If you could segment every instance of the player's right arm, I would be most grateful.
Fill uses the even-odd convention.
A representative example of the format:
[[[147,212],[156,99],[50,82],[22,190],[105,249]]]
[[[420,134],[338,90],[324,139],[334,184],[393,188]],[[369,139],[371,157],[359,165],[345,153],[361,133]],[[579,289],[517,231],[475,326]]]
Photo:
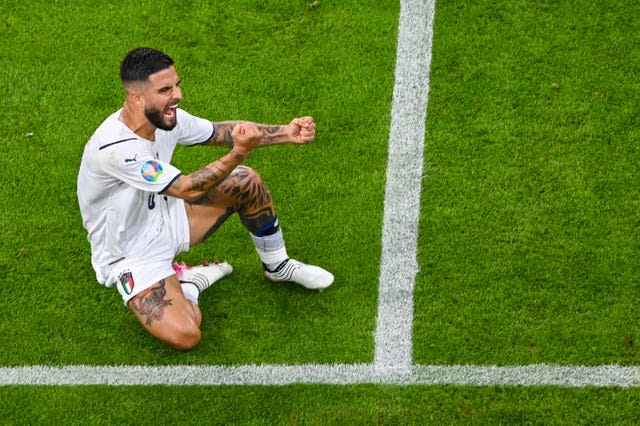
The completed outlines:
[[[206,195],[208,191],[216,187],[226,179],[229,175],[250,153],[257,145],[261,135],[259,130],[254,126],[239,123],[235,125],[231,134],[234,142],[232,150],[221,158],[209,164],[202,169],[187,175],[181,175],[166,189],[161,193],[189,201],[193,201],[201,198]]]

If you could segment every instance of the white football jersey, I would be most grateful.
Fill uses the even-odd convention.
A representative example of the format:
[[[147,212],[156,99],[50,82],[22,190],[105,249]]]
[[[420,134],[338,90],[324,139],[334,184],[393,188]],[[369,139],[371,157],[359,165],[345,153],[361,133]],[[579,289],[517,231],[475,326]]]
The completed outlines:
[[[84,227],[87,231],[92,253],[92,263],[99,282],[105,284],[109,273],[115,263],[130,256],[139,257],[145,255],[160,232],[167,229],[168,224],[167,197],[158,194],[166,189],[181,175],[181,171],[170,163],[176,144],[192,145],[204,142],[211,138],[215,130],[210,121],[193,116],[178,108],[176,127],[170,131],[156,130],[156,141],[152,142],[138,136],[119,120],[121,109],[108,117],[98,128],[86,144],[79,171],[77,183],[77,194]]]

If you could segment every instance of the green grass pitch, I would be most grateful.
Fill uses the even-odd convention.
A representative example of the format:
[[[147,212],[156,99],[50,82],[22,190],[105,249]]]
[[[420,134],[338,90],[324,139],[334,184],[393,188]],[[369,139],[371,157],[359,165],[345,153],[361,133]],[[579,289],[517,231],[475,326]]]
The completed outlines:
[[[0,3],[0,87],[4,101],[0,154],[0,229],[0,367],[30,365],[199,365],[371,363],[373,358],[386,163],[399,9],[399,1],[276,0],[63,2],[6,0]],[[640,365],[638,297],[640,180],[638,176],[640,41],[640,7],[635,1],[437,0],[426,134],[415,302],[413,357],[416,364],[523,365],[537,363],[568,365]],[[243,119],[271,123],[310,113],[318,123],[317,141],[306,147],[281,146],[255,151],[246,163],[259,170],[274,194],[290,255],[325,266],[337,276],[333,288],[313,295],[292,286],[271,286],[264,280],[249,237],[234,218],[207,243],[180,257],[189,263],[220,255],[232,263],[236,271],[202,296],[203,342],[195,351],[179,354],[146,335],[115,293],[96,284],[75,198],[75,180],[83,145],[97,125],[123,102],[117,75],[118,62],[128,50],[141,44],[159,48],[174,56],[185,94],[182,106],[191,113],[216,120]],[[485,424],[634,423],[640,416],[638,389],[356,385],[345,386],[295,385],[194,387],[0,386],[0,424]],[[197,170],[223,151],[194,147],[176,151],[175,162],[185,173]]]

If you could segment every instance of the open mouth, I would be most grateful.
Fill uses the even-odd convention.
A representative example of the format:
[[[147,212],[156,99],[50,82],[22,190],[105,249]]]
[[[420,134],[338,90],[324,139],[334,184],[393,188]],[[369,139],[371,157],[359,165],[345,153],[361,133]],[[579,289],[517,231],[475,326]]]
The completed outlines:
[[[167,107],[166,107],[163,112],[164,116],[171,119],[176,117],[176,112],[178,105],[178,103],[175,104]]]

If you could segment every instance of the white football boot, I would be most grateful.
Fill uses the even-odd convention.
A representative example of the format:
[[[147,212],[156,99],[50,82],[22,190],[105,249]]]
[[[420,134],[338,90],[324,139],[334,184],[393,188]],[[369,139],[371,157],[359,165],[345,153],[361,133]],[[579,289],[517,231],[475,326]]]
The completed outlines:
[[[320,290],[328,287],[334,282],[334,276],[329,272],[319,267],[302,263],[293,259],[288,259],[283,262],[273,271],[265,269],[264,274],[268,280],[275,283],[284,282],[293,282],[299,284],[308,289],[315,290]]]
[[[226,262],[220,262],[216,261],[212,263],[205,261],[203,265],[195,266],[190,266],[183,263],[174,263],[172,265],[181,284],[194,284],[200,293],[209,288],[213,283],[226,276],[232,273],[233,267]]]

